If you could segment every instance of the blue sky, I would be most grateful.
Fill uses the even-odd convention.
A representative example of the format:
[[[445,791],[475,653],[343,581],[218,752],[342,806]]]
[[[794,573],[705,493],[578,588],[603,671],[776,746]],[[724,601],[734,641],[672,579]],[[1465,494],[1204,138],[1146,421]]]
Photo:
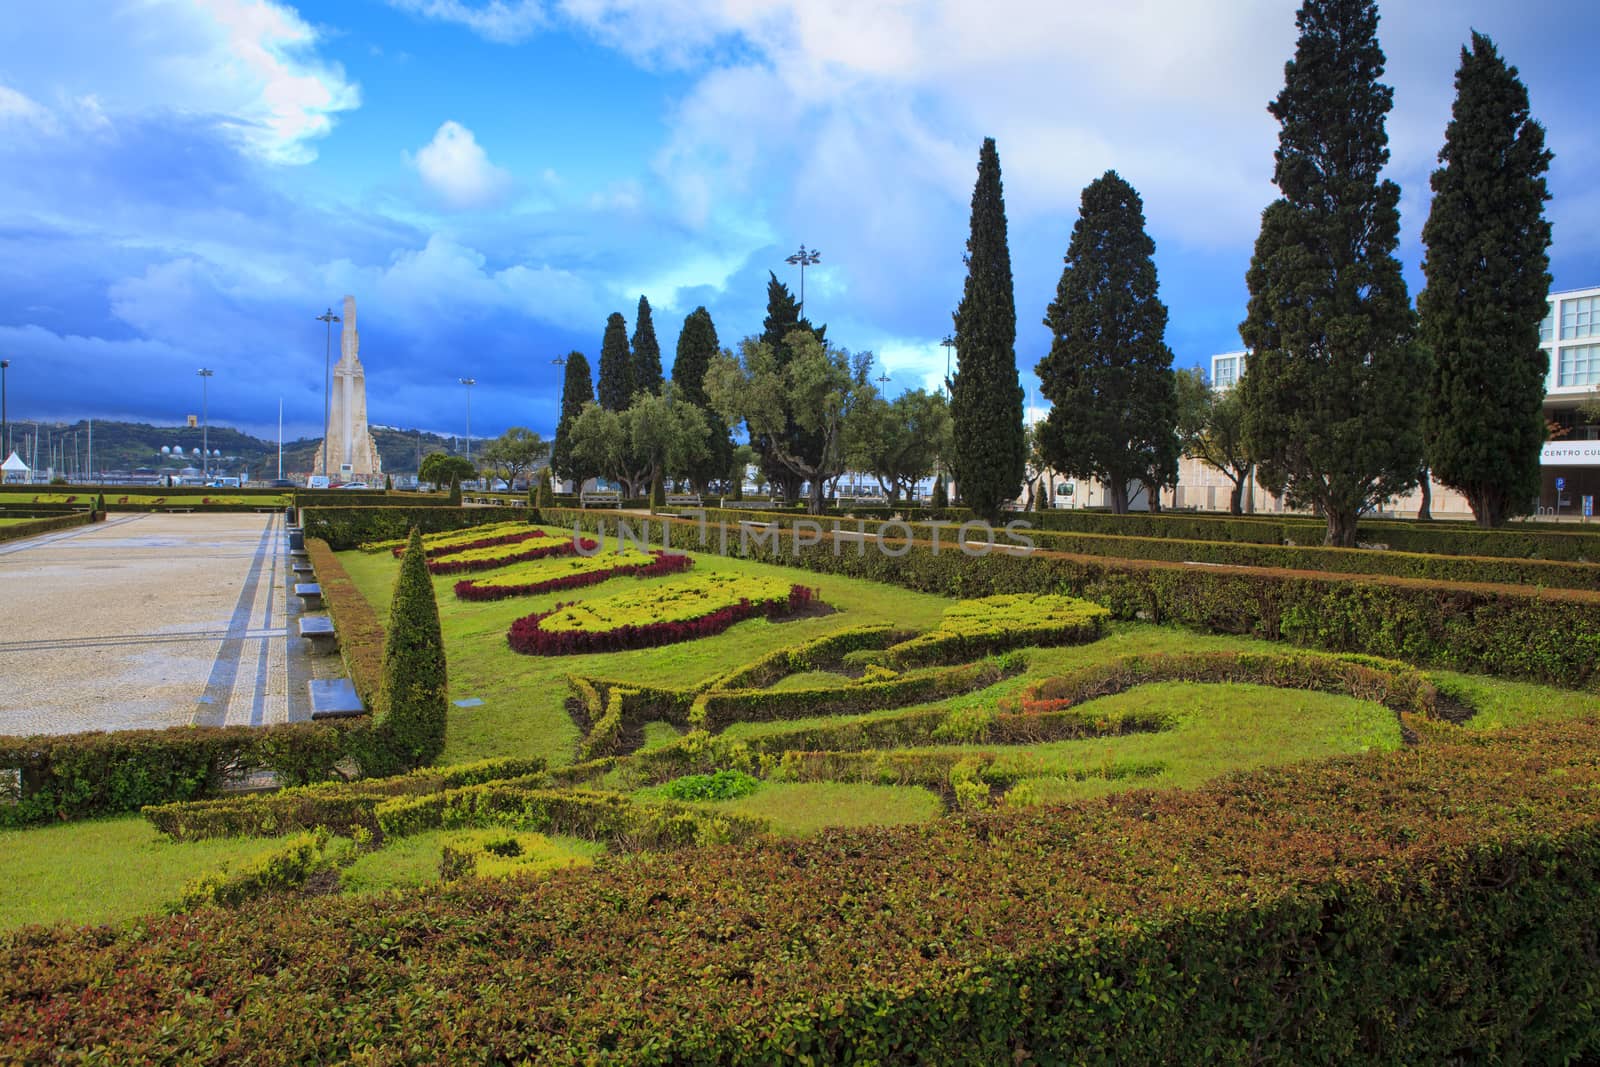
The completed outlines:
[[[550,359],[576,347],[595,360],[606,315],[649,295],[668,365],[683,315],[705,303],[726,345],[760,329],[768,269],[797,286],[784,258],[804,241],[824,257],[807,275],[808,310],[846,348],[875,351],[897,390],[936,384],[961,283],[970,191],[981,137],[997,137],[1006,187],[1025,383],[1049,342],[1043,327],[1083,185],[1112,167],[1142,192],[1180,366],[1238,346],[1245,271],[1269,185],[1277,126],[1266,112],[1294,43],[1294,2],[1134,0],[1114,4],[894,0],[60,0],[11,12],[0,26],[0,340],[13,418],[121,417],[172,423],[199,408],[197,366],[211,366],[210,418],[266,433],[283,398],[287,434],[315,433],[322,415],[323,308],[357,296],[372,422],[461,432],[466,408],[457,377],[474,376],[473,429],[478,436],[519,424],[550,432],[559,384]],[[1388,2],[1379,29],[1396,95],[1390,175],[1403,186],[1404,260],[1413,295],[1421,283],[1419,238],[1460,48],[1472,28],[1488,33],[1522,73],[1556,156],[1550,179],[1555,288],[1600,285],[1600,139],[1591,62],[1600,9],[1588,2]]]

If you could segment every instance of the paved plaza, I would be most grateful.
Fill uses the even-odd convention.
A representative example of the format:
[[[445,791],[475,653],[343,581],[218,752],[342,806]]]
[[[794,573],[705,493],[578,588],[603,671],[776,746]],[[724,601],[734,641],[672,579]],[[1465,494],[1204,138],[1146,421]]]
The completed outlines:
[[[307,679],[339,675],[339,657],[309,657],[296,633],[299,602],[295,597],[282,514],[137,514],[0,546],[0,734],[64,733],[95,729],[159,728],[180,725],[261,725],[308,719]]]

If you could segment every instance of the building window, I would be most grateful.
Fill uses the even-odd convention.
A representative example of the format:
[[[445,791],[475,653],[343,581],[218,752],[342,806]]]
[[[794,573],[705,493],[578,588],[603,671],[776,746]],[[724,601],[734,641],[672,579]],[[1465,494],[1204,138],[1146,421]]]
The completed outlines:
[[[1557,382],[1558,387],[1576,387],[1600,385],[1600,345],[1566,346],[1560,349]]]
[[[1238,382],[1240,357],[1234,356],[1214,358],[1213,365],[1213,380],[1212,384],[1214,389],[1228,389]]]
[[[1541,343],[1553,341],[1554,337],[1555,317],[1555,308],[1553,302],[1550,311],[1540,324],[1539,331],[1539,336]]]
[[[1586,338],[1597,335],[1600,331],[1600,297],[1565,298],[1561,302],[1561,339],[1565,340]]]

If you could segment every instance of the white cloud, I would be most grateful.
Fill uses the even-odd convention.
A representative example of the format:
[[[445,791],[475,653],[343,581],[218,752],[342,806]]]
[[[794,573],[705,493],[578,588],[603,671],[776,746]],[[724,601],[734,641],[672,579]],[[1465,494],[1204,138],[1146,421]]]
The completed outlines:
[[[461,0],[389,0],[391,6],[427,18],[460,25],[495,43],[512,44],[525,40],[544,27],[548,21],[539,0],[490,0],[486,3],[477,4]]]
[[[50,111],[24,94],[6,86],[0,84],[0,124],[29,126],[48,131],[55,128],[54,118]]]
[[[453,208],[467,209],[491,206],[501,201],[511,189],[512,183],[509,173],[491,163],[472,131],[450,119],[441,125],[430,142],[417,152],[411,160],[425,184]]]
[[[63,0],[30,8],[28,19],[10,21],[3,59],[9,84],[85,125],[115,125],[119,117],[170,114],[211,119],[231,131],[239,144],[253,155],[277,163],[303,163],[315,158],[313,143],[330,131],[337,113],[359,107],[359,89],[345,78],[342,69],[315,54],[321,35],[286,4],[274,0],[158,0],[110,5],[100,0]]]

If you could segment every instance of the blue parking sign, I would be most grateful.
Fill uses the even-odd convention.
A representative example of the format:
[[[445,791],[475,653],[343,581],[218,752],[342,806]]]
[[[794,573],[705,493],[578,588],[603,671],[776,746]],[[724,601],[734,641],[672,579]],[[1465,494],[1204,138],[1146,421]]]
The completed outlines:
[[[1564,490],[1566,485],[1566,481],[1564,477],[1557,477],[1555,480],[1555,487],[1558,492]]]

